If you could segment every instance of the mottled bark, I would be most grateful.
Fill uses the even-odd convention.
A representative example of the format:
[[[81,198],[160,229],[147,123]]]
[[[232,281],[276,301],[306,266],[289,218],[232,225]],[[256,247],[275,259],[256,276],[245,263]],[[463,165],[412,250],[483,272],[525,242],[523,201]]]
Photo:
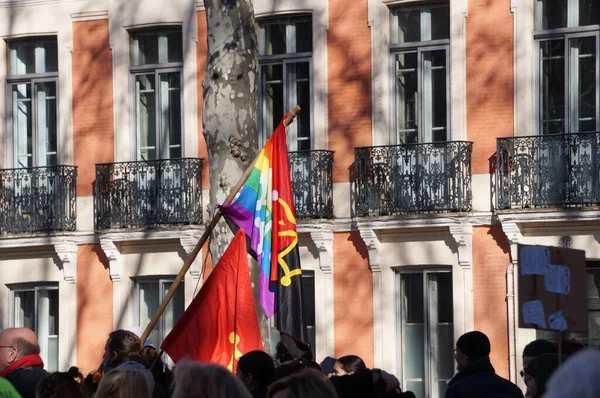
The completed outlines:
[[[216,206],[222,204],[225,199],[258,152],[258,133],[257,120],[258,98],[258,45],[252,0],[204,0],[208,30],[208,56],[205,76],[203,84],[203,132],[207,145],[210,176],[209,207],[210,214],[214,214]],[[214,263],[222,256],[233,236],[225,222],[221,221],[214,230],[210,245]],[[266,317],[257,304],[263,341],[267,341]],[[258,275],[255,261],[251,274],[253,285],[258,287]]]

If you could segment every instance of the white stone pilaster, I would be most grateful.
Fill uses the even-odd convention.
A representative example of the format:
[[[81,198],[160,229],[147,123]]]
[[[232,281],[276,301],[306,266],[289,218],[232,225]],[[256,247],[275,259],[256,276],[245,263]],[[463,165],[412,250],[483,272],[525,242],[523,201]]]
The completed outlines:
[[[383,341],[383,295],[382,276],[380,260],[381,242],[374,229],[359,228],[359,233],[367,248],[369,256],[369,265],[372,271],[373,289],[373,302],[374,358],[374,367],[378,368],[382,366],[384,355],[383,350],[384,346]]]
[[[100,237],[100,245],[109,262],[109,271],[111,279],[113,283],[113,327],[116,329],[120,327],[119,323],[121,318],[121,313],[124,309],[124,304],[123,300],[126,299],[123,294],[122,289],[122,267],[121,254],[114,241],[106,238]]]
[[[457,286],[456,290],[462,293],[462,302],[455,303],[455,310],[460,311],[462,328],[460,332],[464,333],[473,329],[474,325],[473,303],[472,254],[473,225],[465,223],[461,224],[450,225],[449,230],[457,246],[458,261],[460,269],[460,281],[463,286]]]
[[[334,236],[333,232],[329,230],[312,232],[309,235],[316,246],[319,254],[319,270],[315,272],[315,286],[321,287],[315,290],[315,301],[322,304],[315,307],[316,314],[317,344],[315,354],[320,358],[327,356],[334,356],[335,333],[334,326],[334,294],[333,271],[333,248]]]

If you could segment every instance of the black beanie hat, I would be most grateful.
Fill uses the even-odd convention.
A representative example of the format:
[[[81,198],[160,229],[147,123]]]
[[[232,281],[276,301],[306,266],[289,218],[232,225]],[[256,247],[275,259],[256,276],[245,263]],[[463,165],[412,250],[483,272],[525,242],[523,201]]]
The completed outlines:
[[[464,334],[457,340],[456,347],[470,359],[468,360],[474,361],[481,358],[489,356],[491,349],[489,338],[484,333],[477,331],[473,331]]]

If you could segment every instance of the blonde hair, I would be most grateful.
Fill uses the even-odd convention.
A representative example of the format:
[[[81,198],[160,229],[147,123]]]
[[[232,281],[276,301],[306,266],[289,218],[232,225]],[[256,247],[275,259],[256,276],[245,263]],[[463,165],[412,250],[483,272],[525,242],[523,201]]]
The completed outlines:
[[[153,387],[151,382],[144,370],[133,368],[115,368],[105,374],[99,384],[96,392],[93,398],[127,398],[148,397],[152,397]]]
[[[313,369],[307,369],[303,371],[283,378],[274,383],[269,390],[268,397],[274,397],[277,392],[287,392],[287,396],[295,398],[338,398],[338,395],[334,387],[324,374]]]
[[[210,364],[201,364],[193,361],[183,360],[176,365],[174,372],[174,390],[171,398],[211,398],[215,397],[226,398],[253,398],[241,381],[228,370],[220,365]]]

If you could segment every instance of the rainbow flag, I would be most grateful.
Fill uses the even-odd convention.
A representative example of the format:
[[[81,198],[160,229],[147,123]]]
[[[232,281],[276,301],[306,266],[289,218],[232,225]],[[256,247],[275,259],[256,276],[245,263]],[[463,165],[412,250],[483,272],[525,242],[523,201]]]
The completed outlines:
[[[260,266],[260,282],[259,293],[260,303],[269,318],[276,312],[276,296],[278,276],[277,254],[281,246],[280,240],[274,232],[279,225],[279,220],[274,220],[274,200],[276,201],[284,194],[295,218],[289,173],[289,163],[286,142],[285,128],[282,121],[258,155],[253,168],[245,184],[232,204],[220,207],[229,221],[244,229],[250,241],[250,253],[257,261]],[[281,183],[281,174],[287,172],[287,178]],[[286,195],[283,191],[289,191]]]

